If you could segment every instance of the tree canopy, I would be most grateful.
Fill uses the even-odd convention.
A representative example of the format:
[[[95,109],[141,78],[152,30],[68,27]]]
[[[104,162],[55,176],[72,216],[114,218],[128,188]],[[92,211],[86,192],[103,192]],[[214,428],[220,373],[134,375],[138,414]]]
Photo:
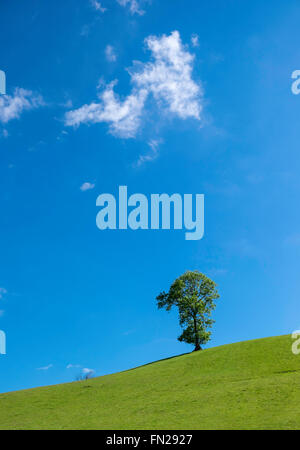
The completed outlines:
[[[216,283],[203,274],[198,271],[187,271],[173,282],[168,292],[162,292],[156,297],[158,309],[164,308],[169,312],[173,306],[178,307],[180,325],[184,330],[177,340],[196,345],[194,351],[203,349],[200,347],[210,340],[211,333],[210,329],[215,321],[211,319],[211,315],[216,306],[215,302],[219,297]]]

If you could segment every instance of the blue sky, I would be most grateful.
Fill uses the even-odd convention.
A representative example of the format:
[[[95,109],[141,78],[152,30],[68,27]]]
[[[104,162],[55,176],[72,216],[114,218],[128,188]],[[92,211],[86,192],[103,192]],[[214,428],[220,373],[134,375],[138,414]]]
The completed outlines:
[[[6,1],[0,0],[0,69],[7,73],[7,96],[0,98],[0,249],[0,328],[7,334],[7,355],[0,355],[0,392],[71,381],[84,368],[93,369],[99,376],[191,350],[190,346],[177,342],[180,331],[176,314],[156,310],[155,296],[186,270],[200,270],[217,281],[221,297],[214,316],[216,321],[210,346],[290,332],[300,327],[299,310],[300,287],[298,270],[300,251],[299,170],[300,98],[291,92],[291,73],[300,67],[299,32],[300,8],[297,1],[263,1],[213,0],[209,2],[170,0],[159,1],[119,0],[87,1]],[[205,235],[201,241],[186,241],[181,230],[130,230],[100,231],[95,224],[97,195],[107,192],[116,195],[120,185],[127,185],[129,193],[205,193]]]

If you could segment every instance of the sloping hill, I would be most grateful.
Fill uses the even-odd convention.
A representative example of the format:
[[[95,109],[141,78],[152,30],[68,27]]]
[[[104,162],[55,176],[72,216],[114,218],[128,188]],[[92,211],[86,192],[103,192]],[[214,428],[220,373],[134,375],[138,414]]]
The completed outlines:
[[[157,362],[124,372],[79,382],[4,394],[0,394],[0,429],[300,429],[300,357],[291,353],[291,336],[280,336],[222,346]]]

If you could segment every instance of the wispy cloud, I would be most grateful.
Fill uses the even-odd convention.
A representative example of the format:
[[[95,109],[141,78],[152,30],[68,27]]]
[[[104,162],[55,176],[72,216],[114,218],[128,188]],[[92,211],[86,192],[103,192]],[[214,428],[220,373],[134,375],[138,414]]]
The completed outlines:
[[[3,298],[6,293],[7,295],[7,290],[5,288],[1,287],[0,288],[0,299],[2,299]]]
[[[131,93],[122,101],[114,90],[117,80],[108,84],[98,95],[100,101],[86,104],[79,108],[65,113],[65,126],[78,126],[83,123],[96,123],[105,122],[109,124],[109,131],[118,137],[129,138],[135,137],[140,127],[147,97],[151,94],[155,99],[160,110],[182,119],[192,118],[200,121],[203,107],[203,92],[201,84],[194,81],[192,75],[194,56],[188,52],[181,42],[179,31],[174,31],[168,36],[164,35],[160,37],[150,36],[145,39],[146,46],[151,52],[152,57],[151,61],[144,63],[135,61],[133,66],[129,71],[133,87]]]
[[[110,45],[107,45],[105,49],[105,51],[106,59],[110,62],[115,62],[117,60],[117,56],[114,47]]]
[[[131,14],[135,14],[142,15],[146,12],[140,8],[140,1],[136,0],[117,0],[118,3],[122,6],[128,6],[131,13]]]
[[[37,370],[46,371],[53,367],[53,364],[49,364],[49,365],[43,367],[37,368]]]
[[[90,32],[91,26],[90,24],[87,24],[83,25],[80,32],[80,36],[85,37],[87,37],[88,36]]]
[[[80,189],[81,191],[85,191],[93,189],[95,186],[95,184],[89,182],[85,182],[81,185]]]
[[[72,100],[70,99],[68,99],[64,102],[60,103],[59,107],[60,106],[64,108],[68,109],[73,107]]]
[[[154,161],[158,157],[159,153],[159,145],[160,145],[162,141],[160,140],[154,140],[154,139],[150,141],[149,140],[148,144],[150,148],[150,152],[147,153],[143,155],[140,155],[140,156],[135,164],[134,162],[134,167],[139,167],[148,162]]]
[[[21,114],[25,111],[35,109],[45,104],[42,97],[33,93],[32,91],[26,90],[22,88],[16,88],[12,96],[8,95],[4,95],[0,96],[0,122],[7,123],[11,120],[20,118]]]
[[[68,364],[66,367],[66,369],[79,368],[83,367],[82,366],[78,364]]]
[[[103,13],[108,9],[104,7],[103,7],[101,3],[99,1],[95,0],[90,0],[90,3],[91,5],[95,10],[100,12]]]
[[[199,47],[199,36],[197,34],[193,34],[191,37],[191,42],[193,47]]]
[[[4,310],[0,310],[0,317],[4,317],[3,316],[5,312]]]

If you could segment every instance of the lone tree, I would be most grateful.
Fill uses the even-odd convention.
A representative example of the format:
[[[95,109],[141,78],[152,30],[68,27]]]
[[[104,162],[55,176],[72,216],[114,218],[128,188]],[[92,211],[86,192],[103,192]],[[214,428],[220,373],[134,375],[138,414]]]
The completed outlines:
[[[157,304],[159,309],[164,308],[169,312],[174,305],[178,308],[179,314],[179,321],[183,330],[182,334],[178,337],[179,341],[195,345],[194,351],[202,350],[201,346],[210,340],[211,333],[209,330],[214,322],[211,318],[211,313],[216,307],[214,300],[218,299],[219,295],[216,287],[216,283],[203,274],[198,271],[187,271],[173,282],[168,293],[164,292],[160,293],[157,297]]]

